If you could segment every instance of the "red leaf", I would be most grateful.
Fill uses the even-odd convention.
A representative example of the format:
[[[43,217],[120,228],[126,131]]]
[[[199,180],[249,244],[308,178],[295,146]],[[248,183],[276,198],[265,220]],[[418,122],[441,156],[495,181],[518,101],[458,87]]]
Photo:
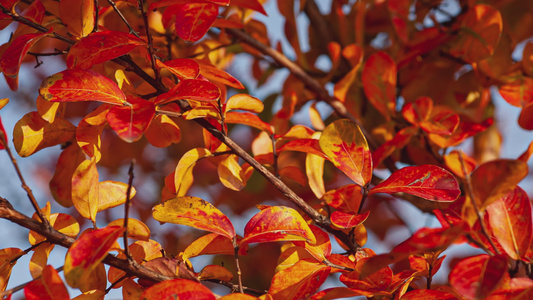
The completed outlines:
[[[354,184],[350,184],[335,190],[331,190],[324,194],[323,199],[328,205],[342,212],[347,213],[354,213],[358,211],[362,198],[362,194],[361,187]]]
[[[3,136],[3,138],[0,138],[0,150],[5,149],[7,146],[8,137],[2,123],[1,116],[0,119],[0,130]],[[5,141],[5,146],[4,144]]]
[[[518,260],[524,257],[531,244],[533,232],[532,210],[531,203],[526,192],[519,187],[517,187],[506,195],[487,206],[487,210],[490,227],[492,234],[508,255],[513,259]]]
[[[492,293],[501,283],[504,276],[507,272],[507,267],[508,261],[503,255],[493,256],[483,254],[464,259],[455,265],[449,275],[449,282],[452,287],[464,297],[468,299],[484,299]]]
[[[298,139],[296,140],[292,140],[278,148],[277,151],[280,153],[284,151],[296,151],[308,153],[317,155],[323,158],[328,158],[321,150],[319,140],[315,139]]]
[[[172,73],[177,76],[181,79],[193,79],[197,78],[200,72],[200,68],[199,64],[195,61],[191,59],[183,58],[179,58],[163,62],[159,61],[161,60],[156,60],[157,66],[160,68],[164,67],[168,69]]]
[[[65,279],[71,287],[78,287],[85,282],[89,280],[88,276],[95,270],[98,265],[106,256],[118,237],[122,234],[125,229],[117,226],[111,226],[92,231],[81,235],[78,240],[74,242],[68,251],[65,260],[64,269]]]
[[[375,294],[382,292],[387,292],[392,282],[393,274],[392,270],[388,267],[385,267],[369,276],[361,278],[358,271],[354,271],[340,275],[340,281],[348,287],[356,290],[368,292]],[[366,265],[369,262],[367,261],[363,263]]]
[[[119,136],[123,140],[130,143],[139,140],[147,129],[155,115],[155,107],[153,103],[140,98],[128,98],[130,105],[122,106],[116,106],[110,109],[106,116],[108,122],[111,127]]]
[[[272,279],[271,285],[268,293],[275,299],[285,299],[290,300],[305,299],[312,295],[322,284],[327,278],[331,271],[331,268],[321,264],[304,260],[300,260],[294,265],[286,269],[277,272]]]
[[[451,294],[446,292],[436,290],[422,289],[417,289],[419,290],[415,290],[408,292],[401,297],[402,300],[424,300],[429,299],[450,300],[455,300],[458,298]]]
[[[211,204],[199,198],[183,196],[174,198],[166,201],[161,204],[157,205],[153,208],[153,217],[160,222],[167,222],[177,224],[185,225],[219,234],[231,239],[235,238],[235,230],[230,220],[219,210]]]
[[[240,245],[255,243],[281,241],[306,241],[311,244],[315,243],[316,239],[313,233],[301,215],[295,210],[291,208],[282,206],[273,206],[265,208],[251,218],[244,230],[244,237]]]
[[[88,69],[97,64],[105,62],[124,55],[128,53],[137,47],[146,44],[144,41],[128,33],[108,30],[106,31],[94,32],[83,38],[77,43],[71,47],[66,59],[67,67],[72,68]]]
[[[370,211],[365,212],[367,213],[359,214],[356,215],[352,214],[344,213],[339,211],[336,211],[331,214],[330,218],[333,225],[340,228],[345,229],[347,229],[355,227],[364,222],[368,217],[370,213]]]
[[[213,101],[217,100],[220,96],[220,91],[218,87],[212,83],[208,81],[197,79],[186,79],[181,81],[168,92],[163,94],[156,98],[155,104],[159,105],[168,103],[173,101],[180,100],[209,101]]]
[[[181,5],[176,17],[176,32],[179,37],[187,41],[194,42],[202,38],[212,25],[216,19],[218,14],[218,6],[211,3],[189,3]]]
[[[331,162],[357,184],[361,186],[365,186],[369,182],[372,177],[373,168],[371,154],[366,139],[358,126],[352,122],[346,119],[342,119],[334,122],[327,126],[320,137],[319,142],[321,149]]]
[[[365,94],[372,105],[388,120],[395,113],[396,105],[396,91],[397,71],[395,62],[389,55],[381,51],[370,56],[366,61],[361,77]]]
[[[28,283],[24,288],[24,294],[27,300],[69,300],[70,298],[66,287],[60,277],[58,273],[51,265],[47,265],[43,269],[41,277],[38,278]]]
[[[18,88],[18,73],[23,59],[32,46],[39,40],[48,33],[33,33],[20,36],[15,39],[4,52],[0,60],[0,67],[6,78],[6,80],[9,84],[11,90],[16,91]]]
[[[533,78],[528,77],[520,75],[511,81],[499,87],[499,91],[503,99],[507,101],[510,104],[518,107],[523,106],[533,101]]]
[[[418,165],[420,166],[405,167],[395,172],[387,179],[371,189],[369,194],[382,193],[393,193],[402,192],[410,194],[434,201],[441,202],[448,202],[457,199],[461,192],[458,184],[454,176],[444,169],[433,165]]]
[[[53,102],[67,102],[90,101],[98,101],[113,104],[123,105],[126,101],[126,97],[115,82],[100,74],[90,70],[72,69],[60,72],[53,75],[44,80],[39,90],[39,93],[43,99]]]
[[[152,286],[144,291],[140,299],[144,300],[161,299],[159,300],[182,299],[211,300],[217,299],[208,288],[197,282],[185,279],[175,279],[161,282]]]

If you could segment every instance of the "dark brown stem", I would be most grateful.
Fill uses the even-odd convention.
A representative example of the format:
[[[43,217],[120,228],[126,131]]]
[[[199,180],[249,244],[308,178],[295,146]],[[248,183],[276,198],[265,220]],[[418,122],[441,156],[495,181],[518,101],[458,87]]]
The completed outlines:
[[[125,209],[124,216],[124,221],[123,226],[125,230],[123,234],[124,246],[124,253],[128,260],[132,261],[132,259],[129,252],[128,241],[128,229],[129,211],[131,204],[131,193],[133,185],[134,174],[133,170],[135,162],[135,160],[131,160],[130,166],[128,172],[129,177],[127,190],[126,193],[126,201],[124,211]]]
[[[496,254],[500,254],[500,251],[496,247],[484,224],[480,211],[475,199],[471,182],[470,175],[466,170],[465,164],[462,151],[459,154],[459,158],[461,165],[462,171],[465,175],[466,187],[466,191],[473,205],[480,224],[481,230],[484,236],[486,237]]]
[[[141,37],[138,34],[132,27],[121,12],[118,8],[113,0],[107,0],[109,4],[113,7],[114,10],[119,16],[123,22],[128,28],[130,33],[134,35],[139,38]]]
[[[99,13],[99,7],[98,0],[93,0],[95,13],[94,23],[93,32],[97,32],[98,31]]]
[[[21,171],[16,160],[11,151],[7,143],[6,137],[3,131],[0,129],[0,142],[4,147],[12,163],[21,182],[22,187],[25,191],[37,215],[46,228],[52,228],[48,220],[44,215],[39,206],[34,196],[32,191],[26,183]]]
[[[151,59],[151,63],[155,78],[156,81],[160,81],[161,77],[156,65],[156,60],[153,47],[153,40],[152,36],[150,32],[147,14],[144,9],[144,0],[139,0],[139,7],[141,11],[143,18],[145,28],[147,37],[148,46],[149,52]]]

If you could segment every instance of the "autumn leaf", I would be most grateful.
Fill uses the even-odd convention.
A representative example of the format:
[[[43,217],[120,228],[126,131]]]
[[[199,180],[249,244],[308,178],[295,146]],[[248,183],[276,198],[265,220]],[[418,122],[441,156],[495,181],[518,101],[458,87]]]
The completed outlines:
[[[242,112],[227,112],[225,118],[226,123],[231,124],[241,124],[256,128],[260,130],[264,131],[270,134],[273,134],[273,129],[271,125],[263,121],[256,115],[251,113]]]
[[[331,272],[331,268],[322,264],[305,260],[299,260],[296,264],[289,268],[280,271],[275,274],[272,280],[269,292],[275,299],[304,299],[312,295],[323,283]]]
[[[222,266],[216,265],[207,265],[199,272],[198,277],[199,280],[210,280],[214,279],[215,280],[232,281],[233,279],[233,275],[229,270]]]
[[[184,260],[201,255],[234,255],[234,248],[231,240],[219,234],[215,233],[210,233],[200,237],[194,241],[185,249],[181,255],[181,258]],[[240,251],[244,249],[239,249]]]
[[[192,184],[194,180],[193,173],[193,168],[198,160],[203,158],[212,156],[211,152],[206,149],[200,148],[196,148],[190,150],[182,156],[176,167],[174,175],[174,184],[176,196],[184,196],[187,192]]]
[[[75,170],[72,177],[72,202],[80,215],[94,222],[98,211],[99,199],[99,176],[96,165],[95,160],[85,160]]]
[[[70,69],[76,68],[83,69],[89,69],[95,65],[101,63],[108,61],[126,54],[130,52],[137,47],[145,45],[145,42],[131,34],[117,31],[106,30],[108,31],[92,32],[70,48],[66,59],[67,67]]]
[[[327,126],[320,137],[319,142],[321,148],[324,153],[334,165],[342,171],[357,184],[364,187],[371,179],[373,169],[372,164],[372,160],[369,148],[366,139],[358,126],[349,120],[343,119],[334,122]]]
[[[14,125],[13,142],[16,150],[20,156],[25,157],[29,156],[42,149],[66,142],[74,138],[76,127],[66,120],[62,118],[56,118],[53,123],[49,123],[40,117],[37,112],[30,112],[25,115]]]
[[[244,237],[240,244],[241,245],[253,243],[271,242],[278,241],[306,241],[311,244],[315,244],[316,240],[311,230],[299,213],[292,208],[280,206],[271,206],[262,209],[260,212],[253,216],[247,224],[244,230]]]
[[[124,204],[126,201],[127,196],[128,184],[111,180],[107,180],[98,183],[98,212],[102,211],[106,209],[118,206]],[[136,195],[136,190],[132,185],[130,193],[130,199]]]
[[[187,41],[195,42],[202,38],[205,35],[216,19],[218,14],[218,6],[211,3],[188,3],[186,4],[181,4],[176,17],[176,34],[181,38]]]
[[[342,212],[347,213],[356,213],[359,209],[360,204],[362,200],[362,191],[360,186],[353,184],[349,184],[351,185],[346,185],[335,190],[330,190],[324,194],[323,199],[328,205]]]
[[[83,37],[94,31],[95,13],[94,1],[88,0],[60,0],[59,5],[59,15],[62,21],[66,26],[70,33],[78,37]]]
[[[90,70],[74,69],[70,69],[55,74],[45,79],[40,86],[39,93],[42,98],[48,101],[55,102],[101,101],[101,102],[119,105],[126,103],[126,98],[124,94],[120,89],[116,83],[104,76],[96,72]]]
[[[389,121],[391,117],[395,112],[396,106],[396,91],[397,71],[395,62],[389,55],[381,51],[370,56],[367,60],[363,69],[361,77],[365,94],[372,105]]]
[[[501,283],[507,271],[506,270],[508,262],[506,258],[501,255],[491,256],[484,254],[481,255],[473,256],[463,259],[455,265],[449,275],[449,279],[450,285],[464,297],[467,299],[483,299],[490,295]]]
[[[196,197],[178,197],[168,200],[158,205],[153,208],[153,216],[157,221],[184,225],[216,233],[231,239],[235,238],[235,231],[231,222],[223,213],[208,202]]]
[[[365,212],[367,213],[360,214],[354,215],[356,214],[349,214],[338,211],[336,211],[331,214],[330,218],[333,225],[339,228],[346,229],[355,227],[365,221],[370,213],[370,211]]]
[[[168,92],[161,95],[156,98],[155,104],[160,105],[168,103],[174,101],[178,100],[182,100],[203,101],[209,102],[217,100],[221,95],[220,89],[214,84],[208,81],[199,79],[186,79],[182,80]]]
[[[27,300],[69,300],[70,298],[69,294],[66,287],[60,277],[58,273],[51,265],[47,265],[43,270],[41,277],[30,282],[24,287],[24,294]]]
[[[200,66],[200,74],[204,77],[213,82],[222,84],[230,86],[237,89],[241,89],[241,90],[245,88],[239,81],[228,73],[216,67],[201,60],[197,60]],[[245,96],[252,97],[247,95]]]
[[[0,250],[0,291],[4,291],[6,289],[11,273],[12,269],[16,263],[18,258],[23,255],[23,250],[16,248],[5,248]]]
[[[131,105],[112,107],[106,115],[107,120],[112,129],[118,134],[120,138],[127,142],[131,143],[140,139],[145,131],[147,130],[155,114],[155,107],[153,103],[139,98],[128,98],[128,101]]]
[[[73,205],[72,198],[72,177],[77,168],[86,159],[85,155],[78,146],[77,144],[72,144],[63,150],[58,159],[56,166],[55,172],[49,184],[52,195],[56,202],[65,207],[69,207]]]
[[[201,284],[187,279],[174,279],[161,282],[154,285],[144,291],[141,296],[141,299],[145,300],[158,299],[186,299],[209,300],[215,300],[216,298],[210,290]]]
[[[72,245],[69,249],[65,258],[64,271],[66,281],[70,286],[75,288],[81,286],[85,281],[90,281],[89,277],[106,256],[118,237],[122,234],[125,229],[117,226],[112,226],[110,227],[106,227],[82,234]]]
[[[246,164],[241,167],[238,162],[238,157],[235,155],[229,155],[226,159],[222,160],[218,165],[218,170],[219,178],[222,184],[226,187],[233,190],[238,191],[242,190],[245,187],[248,180],[251,176],[254,169],[250,166]]]
[[[194,59],[180,58],[169,60],[170,61],[161,62],[160,60],[156,60],[156,65],[160,68],[165,68],[169,70],[173,74],[177,76],[181,79],[193,79],[197,78],[200,73],[200,66]]]
[[[154,146],[160,148],[166,148],[172,144],[179,143],[181,139],[181,131],[177,124],[170,118],[165,115],[156,115],[152,120],[149,126],[146,130],[144,134],[149,143]]]
[[[370,190],[369,195],[377,193],[393,193],[402,192],[414,195],[431,201],[444,202],[454,201],[461,193],[459,186],[454,176],[447,171],[439,167],[431,165],[421,165],[419,166],[405,167],[395,172],[388,178]]]
[[[241,110],[255,113],[259,113],[263,111],[264,106],[262,102],[258,99],[249,95],[245,94],[236,94],[231,97],[226,101],[225,106],[225,112],[232,110]]]

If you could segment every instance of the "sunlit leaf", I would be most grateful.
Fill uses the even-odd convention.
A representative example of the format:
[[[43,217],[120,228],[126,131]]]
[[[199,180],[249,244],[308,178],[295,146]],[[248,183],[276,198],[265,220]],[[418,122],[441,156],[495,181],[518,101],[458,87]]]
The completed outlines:
[[[269,292],[275,299],[285,299],[290,300],[301,299],[305,299],[315,293],[317,289],[321,286],[331,272],[331,268],[322,264],[308,261],[306,260],[301,260],[291,267],[280,271],[275,274],[272,280]]]
[[[327,233],[316,225],[309,225],[310,228],[314,235],[316,239],[316,243],[312,244],[312,245],[306,242],[298,241],[292,242],[297,246],[304,248],[308,252],[316,259],[320,262],[325,261],[323,260],[331,255],[332,248],[330,239],[328,233]]]
[[[24,287],[24,294],[27,300],[69,300],[70,298],[66,287],[60,277],[58,273],[51,265],[47,265],[43,270],[41,277],[30,282]]]
[[[200,72],[200,66],[194,59],[180,58],[169,60],[170,61],[161,62],[160,60],[156,60],[156,63],[159,68],[164,68],[168,69],[172,73],[177,76],[181,79],[193,79],[197,78]]]
[[[123,32],[107,30],[105,31],[94,32],[83,38],[77,43],[70,48],[66,60],[67,66],[69,69],[74,68],[89,69],[95,65],[101,63],[108,61],[126,54],[139,46],[145,45],[145,42],[131,34]],[[85,2],[89,0],[81,0]]]
[[[65,24],[70,33],[78,37],[83,37],[91,33],[94,28],[95,16],[95,12],[94,1],[90,0],[61,0],[59,4],[59,15],[63,24]]]
[[[218,6],[211,3],[189,3],[181,5],[176,16],[176,34],[181,38],[187,41],[195,42],[202,38],[212,25],[216,19],[218,14]]]
[[[161,203],[153,208],[153,217],[160,222],[165,222],[189,226],[199,229],[208,231],[219,234],[231,239],[235,236],[235,231],[231,222],[221,211],[208,202],[196,197],[178,197]]]
[[[334,165],[342,171],[358,185],[363,186],[369,182],[372,176],[373,167],[372,166],[372,160],[369,148],[366,139],[358,126],[350,121],[345,119],[341,119],[334,122],[327,126],[320,137],[319,142],[321,148],[324,153]]]
[[[155,104],[159,105],[168,103],[173,101],[180,100],[205,101],[209,102],[217,100],[220,96],[220,89],[214,84],[208,81],[199,79],[185,79],[182,80],[168,92],[161,95],[156,98]]]
[[[505,251],[512,259],[517,260],[523,258],[531,244],[533,231],[532,210],[530,201],[525,191],[517,186],[514,190],[490,204],[486,209],[490,226],[490,230],[495,238]]]
[[[533,78],[527,77],[520,74],[508,82],[507,82],[499,87],[500,96],[510,104],[514,106],[520,107],[529,103],[533,100]]]
[[[211,152],[206,149],[200,148],[196,148],[190,150],[183,155],[177,165],[175,170],[174,179],[174,184],[175,188],[176,196],[184,196],[187,192],[192,184],[194,180],[193,173],[193,169],[195,165],[198,160],[203,158],[212,156]]]
[[[331,214],[330,218],[333,225],[340,228],[345,229],[356,227],[358,225],[362,223],[367,219],[369,214],[370,214],[370,210],[365,213],[361,214],[354,215],[356,214],[349,214],[338,211],[336,211]]]
[[[501,283],[507,271],[507,267],[508,261],[503,255],[491,256],[483,254],[463,259],[454,266],[449,275],[449,281],[451,286],[464,297],[468,299],[483,299],[490,295]]]
[[[258,99],[247,94],[236,94],[228,99],[225,105],[225,111],[236,110],[242,110],[251,112],[258,113],[262,112],[264,106],[262,102]]]
[[[126,97],[117,84],[105,76],[91,70],[69,69],[55,74],[45,79],[40,86],[39,93],[44,100],[56,102],[98,101],[113,104],[123,105],[126,101]]]
[[[14,126],[13,139],[13,143],[18,154],[23,157],[26,157],[42,149],[63,143],[73,139],[75,135],[76,127],[66,120],[62,118],[56,118],[53,123],[49,123],[43,119],[41,117],[37,112],[30,112],[23,116]]]
[[[395,112],[396,106],[396,91],[397,71],[395,62],[389,55],[381,51],[370,56],[365,63],[361,77],[365,94],[372,105],[389,121],[391,117]]]
[[[461,162],[460,156],[464,157],[463,158],[464,164],[464,168],[469,176],[477,166],[477,162],[465,154],[460,152],[455,149],[448,154],[444,156],[445,163],[447,168],[453,172],[457,176],[462,178],[466,177],[463,171],[463,165]]]
[[[75,288],[80,286],[86,281],[90,281],[91,274],[105,257],[117,239],[123,232],[125,229],[115,225],[111,227],[106,227],[82,234],[79,239],[72,244],[67,253],[65,260],[64,269],[65,279],[70,286]]]
[[[231,240],[219,234],[215,233],[211,233],[200,237],[190,244],[184,251],[180,257],[184,260],[201,255],[234,255],[234,248]]]
[[[56,201],[56,202],[65,207],[69,207],[73,205],[72,200],[72,182],[71,180],[76,169],[86,159],[85,155],[78,146],[77,144],[71,144],[61,152],[56,165],[55,172],[49,184],[52,195]]]
[[[76,131],[76,140],[78,145],[83,151],[87,155],[91,158],[93,158],[93,156],[97,163],[101,158],[101,136],[104,129],[107,124],[106,116],[109,110],[109,105],[100,105],[99,107],[85,116],[78,124]]]
[[[106,180],[108,181],[99,182],[98,187],[98,212],[102,211],[106,209],[118,206],[123,204],[126,202],[127,194],[128,184],[110,180]],[[134,197],[136,193],[136,190],[132,185],[130,193],[130,199]]]
[[[218,164],[218,172],[219,178],[222,184],[226,187],[233,190],[238,191],[242,190],[245,187],[248,180],[253,172],[253,168],[247,164],[243,165],[244,168],[241,167],[238,162],[238,157],[235,155],[230,155]]]
[[[325,186],[323,177],[324,171],[324,166],[325,158],[320,156],[308,153],[306,156],[306,174],[308,179],[308,183],[315,196],[320,199],[325,193]]]
[[[444,169],[433,165],[418,165],[420,166],[405,167],[395,172],[388,178],[370,190],[369,194],[382,193],[393,193],[402,192],[410,194],[434,201],[441,202],[445,202],[454,201],[459,196],[461,192],[457,181],[453,175]]]
[[[76,237],[80,230],[79,224],[76,219],[72,216],[67,214],[59,213],[54,213],[49,215],[48,219],[52,227],[56,230],[62,233],[67,236],[72,237]],[[34,231],[30,231],[29,236],[29,241],[31,245],[35,245],[45,240],[45,237],[39,234]]]
[[[198,279],[202,280],[217,279],[215,280],[232,281],[233,279],[233,274],[226,268],[222,266],[216,265],[207,265],[200,271],[198,275]]]
[[[0,250],[0,291],[5,291],[11,274],[12,269],[16,263],[18,258],[23,255],[23,250],[16,248],[5,248]]]
[[[108,122],[112,129],[118,134],[120,138],[127,142],[131,143],[139,140],[147,129],[155,115],[155,107],[153,103],[139,98],[129,98],[128,101],[132,105],[120,106],[116,106],[110,109],[106,116]]]
[[[231,124],[241,124],[256,128],[260,130],[264,131],[270,134],[273,134],[273,129],[271,125],[261,120],[257,115],[251,113],[231,112],[227,112],[225,118],[226,123]]]
[[[291,208],[282,206],[271,206],[263,209],[251,218],[244,230],[244,237],[240,244],[244,244],[279,241],[306,241],[313,245],[316,241],[314,235],[311,230],[302,217],[297,211]]]
[[[166,115],[156,115],[153,119],[148,128],[144,133],[146,138],[150,144],[156,147],[161,148],[166,148],[172,144],[179,143],[181,139],[181,133],[180,129],[176,123]]]
[[[30,273],[33,279],[36,279],[41,276],[43,271],[48,263],[48,259],[50,252],[54,249],[55,245],[48,243],[44,243],[37,246],[34,250],[32,256],[30,260],[29,267]]]
[[[523,162],[518,160],[500,159],[482,164],[473,172],[471,178],[473,191],[476,202],[480,210],[484,210],[484,208],[513,190],[518,183],[528,174],[528,166]]]
[[[161,282],[154,285],[144,291],[141,296],[141,300],[164,299],[186,299],[209,300],[215,300],[216,298],[208,288],[197,282],[185,279],[174,279]]]
[[[9,46],[2,55],[0,59],[0,67],[5,76],[11,90],[17,91],[18,87],[18,75],[19,71],[22,61],[32,46],[43,37],[48,33],[44,33],[40,32],[38,33],[32,33],[20,36],[14,39]]]
[[[362,278],[359,273],[359,271],[354,271],[340,275],[340,281],[348,287],[355,290],[359,291],[363,291],[375,295],[380,295],[380,293],[387,292],[392,282],[393,276],[392,270],[388,267],[385,267],[369,276]],[[363,263],[368,265],[368,260]]]
[[[36,100],[36,105],[38,113],[40,114],[43,119],[52,124],[55,120],[56,116],[62,116],[64,113],[65,109],[65,105],[64,103],[56,102],[50,102],[43,99],[39,95]]]
[[[84,217],[95,222],[96,215],[98,211],[99,199],[99,176],[96,165],[95,160],[85,160],[75,170],[72,177],[72,201],[77,211]]]
[[[362,191],[360,186],[353,184],[347,185],[335,190],[331,190],[324,194],[323,199],[328,205],[342,212],[349,213],[356,213],[359,209],[360,204],[362,199]]]

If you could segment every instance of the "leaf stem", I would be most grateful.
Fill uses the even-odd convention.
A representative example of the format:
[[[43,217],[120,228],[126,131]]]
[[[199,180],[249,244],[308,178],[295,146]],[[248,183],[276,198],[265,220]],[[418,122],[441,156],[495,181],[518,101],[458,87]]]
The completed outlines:
[[[124,221],[123,226],[125,229],[123,234],[124,246],[124,253],[128,260],[131,262],[132,258],[129,252],[128,241],[128,229],[129,211],[131,204],[131,193],[133,185],[135,160],[131,160],[130,166],[128,172],[129,177],[127,190],[126,193],[126,201],[124,211],[125,209],[124,216]]]
[[[239,292],[242,293],[243,293],[242,277],[242,273],[240,267],[238,251],[239,251],[239,246],[237,242],[237,238],[238,237],[234,236],[232,241],[234,250],[234,254],[236,267],[236,270],[238,278],[238,284]]]

